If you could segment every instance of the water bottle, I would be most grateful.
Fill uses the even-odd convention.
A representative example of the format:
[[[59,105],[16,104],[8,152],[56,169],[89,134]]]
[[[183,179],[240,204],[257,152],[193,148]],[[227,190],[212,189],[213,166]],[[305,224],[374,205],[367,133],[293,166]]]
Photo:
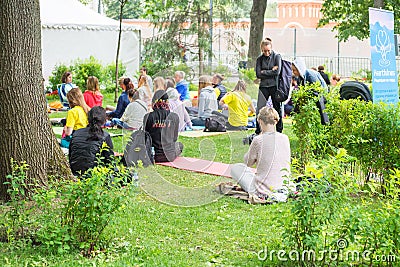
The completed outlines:
[[[135,187],[138,187],[139,185],[139,180],[138,173],[135,171],[133,174],[133,182]]]

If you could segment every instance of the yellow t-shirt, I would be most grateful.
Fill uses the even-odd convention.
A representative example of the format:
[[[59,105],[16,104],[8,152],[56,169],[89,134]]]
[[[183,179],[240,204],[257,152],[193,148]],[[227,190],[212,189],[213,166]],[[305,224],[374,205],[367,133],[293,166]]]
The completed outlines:
[[[229,113],[228,121],[231,125],[236,127],[241,126],[247,126],[248,122],[248,109],[251,104],[251,97],[245,93],[243,92],[230,92],[225,95],[223,99],[224,103],[228,105],[228,109]]]
[[[87,127],[88,123],[88,119],[87,115],[81,106],[75,106],[74,108],[70,109],[67,113],[66,123],[66,127],[71,128],[73,128],[73,130],[77,130],[78,129]]]

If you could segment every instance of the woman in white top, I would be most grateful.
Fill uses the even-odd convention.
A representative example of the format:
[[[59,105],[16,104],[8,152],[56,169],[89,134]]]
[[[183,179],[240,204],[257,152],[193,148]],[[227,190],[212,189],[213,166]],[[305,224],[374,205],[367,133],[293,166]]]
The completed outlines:
[[[276,131],[276,125],[279,120],[279,116],[276,110],[270,107],[264,107],[260,109],[257,119],[261,129],[261,133],[254,138],[250,146],[249,151],[245,154],[244,159],[245,164],[241,163],[233,165],[231,169],[232,178],[237,181],[244,190],[250,194],[263,198],[274,197],[281,201],[285,201],[287,197],[287,186],[284,182],[285,179],[289,179],[290,171],[290,159],[291,153],[289,140],[286,135]],[[256,163],[256,169],[255,173],[249,168]],[[282,192],[285,192],[282,199]]]
[[[138,129],[143,125],[143,121],[144,115],[148,112],[147,105],[145,102],[139,99],[139,91],[132,89],[127,90],[128,97],[131,102],[126,108],[121,118],[120,119],[114,118],[112,119],[112,123],[126,129],[130,129],[134,130]]]

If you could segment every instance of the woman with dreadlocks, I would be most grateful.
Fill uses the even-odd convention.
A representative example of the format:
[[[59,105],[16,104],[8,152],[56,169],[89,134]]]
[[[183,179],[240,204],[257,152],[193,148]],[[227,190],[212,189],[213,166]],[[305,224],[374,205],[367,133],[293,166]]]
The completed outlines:
[[[143,122],[145,130],[151,135],[152,141],[152,145],[154,148],[154,158],[155,162],[170,162],[180,155],[183,149],[183,143],[177,142],[179,127],[179,117],[176,113],[170,112],[168,102],[168,94],[163,90],[159,90],[154,93],[152,100],[152,105],[153,111],[145,115]]]
[[[113,149],[113,144],[109,133],[103,131],[102,126],[106,120],[106,113],[105,109],[99,106],[95,106],[88,112],[88,118],[89,124],[86,128],[82,128],[75,131],[69,147],[69,161],[71,169],[74,175],[79,175],[99,164],[101,159],[106,163],[110,162],[111,158],[114,154]]]

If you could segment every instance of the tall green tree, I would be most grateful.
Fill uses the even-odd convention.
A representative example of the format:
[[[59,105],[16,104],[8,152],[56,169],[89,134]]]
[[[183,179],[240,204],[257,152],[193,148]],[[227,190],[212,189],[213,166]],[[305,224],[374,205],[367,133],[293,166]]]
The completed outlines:
[[[395,23],[395,32],[400,34],[400,7],[399,0],[324,0],[321,11],[323,13],[323,17],[319,22],[318,26],[320,27],[333,22],[337,24],[333,27],[338,33],[337,35],[340,41],[346,41],[352,36],[362,40],[369,37],[369,17],[368,8],[371,7],[380,8],[392,11],[394,11]]]
[[[46,108],[46,101],[42,84],[41,41],[41,29],[39,0],[2,0],[0,8],[0,123],[0,200],[8,200],[6,181],[7,175],[11,173],[11,157],[18,162],[24,161],[30,166],[26,183],[41,186],[47,183],[49,175],[58,175],[66,177],[71,175],[68,163],[52,131]]]
[[[247,68],[255,68],[255,63],[257,58],[260,54],[260,49],[259,45],[263,37],[264,23],[264,17],[267,5],[267,0],[253,0],[252,8],[250,14],[251,23],[250,25],[249,46],[248,55],[248,59]]]
[[[145,53],[144,58],[146,62],[151,61],[159,66],[159,68],[165,68],[172,65],[175,61],[179,61],[182,56],[183,49],[189,49],[196,52],[196,59],[203,63],[210,50],[210,43],[214,37],[209,32],[211,19],[210,14],[210,4],[212,1],[213,13],[213,17],[218,18],[225,22],[233,21],[237,16],[234,11],[243,4],[242,0],[235,1],[231,0],[156,0],[154,1],[145,1],[145,7],[146,17],[152,22],[159,33],[150,40],[147,40],[145,44]]]
[[[144,1],[136,0],[128,0],[125,5],[124,10],[122,17],[122,19],[135,19],[142,18],[144,15]],[[102,1],[104,8],[105,14],[109,17],[118,20],[120,17],[120,5],[119,1],[113,0],[102,0]]]

